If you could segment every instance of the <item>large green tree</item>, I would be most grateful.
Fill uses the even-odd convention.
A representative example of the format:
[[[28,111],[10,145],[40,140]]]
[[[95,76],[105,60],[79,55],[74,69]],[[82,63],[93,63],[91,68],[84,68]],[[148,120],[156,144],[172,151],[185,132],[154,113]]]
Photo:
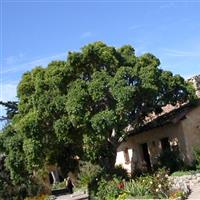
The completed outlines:
[[[7,167],[11,172],[11,178],[19,180],[21,172],[19,168],[23,167],[27,172],[36,171],[45,165],[52,163],[67,166],[66,163],[73,163],[75,155],[83,156],[82,152],[84,152],[84,158],[97,162],[108,169],[114,166],[117,148],[122,139],[127,136],[126,128],[129,126],[136,128],[144,123],[146,115],[153,112],[159,113],[166,104],[176,104],[194,100],[195,96],[193,88],[179,75],[174,76],[171,72],[163,70],[159,68],[160,60],[153,55],[148,53],[141,56],[136,56],[134,48],[130,45],[126,45],[120,48],[109,46],[101,42],[96,42],[83,47],[80,52],[69,52],[68,57],[66,61],[53,61],[46,68],[36,67],[30,72],[24,74],[18,86],[18,95],[19,101],[18,112],[12,120],[10,129],[4,136],[8,142],[4,147],[7,154],[6,161]]]
[[[136,128],[144,123],[146,116],[150,113],[158,113],[162,112],[162,107],[168,104],[174,105],[178,103],[182,104],[184,102],[194,100],[195,96],[192,88],[181,76],[177,75],[173,76],[171,72],[163,70],[159,68],[160,60],[153,55],[148,53],[138,57],[135,54],[135,49],[128,44],[118,49],[108,46],[101,42],[97,42],[83,47],[81,52],[70,53],[67,62],[72,69],[73,73],[77,75],[70,83],[67,95],[65,107],[67,112],[68,118],[73,127],[82,128],[84,149],[91,160],[97,160],[105,167],[111,168],[115,164],[116,150],[123,138],[127,136],[126,128],[129,126]]]

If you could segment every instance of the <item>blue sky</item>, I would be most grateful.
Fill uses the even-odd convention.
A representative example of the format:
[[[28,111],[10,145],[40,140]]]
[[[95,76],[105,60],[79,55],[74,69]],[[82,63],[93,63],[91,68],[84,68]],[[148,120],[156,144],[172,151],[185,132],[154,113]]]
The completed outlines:
[[[109,45],[119,47],[125,44],[131,44],[135,48],[137,56],[147,52],[151,52],[159,58],[163,69],[170,70],[176,74],[180,74],[186,78],[190,77],[196,74],[200,74],[200,1],[98,1],[22,1],[17,1],[1,0],[1,73],[1,100],[13,100],[16,95],[16,87],[23,73],[39,65],[45,66],[52,60],[62,60],[66,59],[68,51],[77,51],[85,44],[99,40],[103,41]]]

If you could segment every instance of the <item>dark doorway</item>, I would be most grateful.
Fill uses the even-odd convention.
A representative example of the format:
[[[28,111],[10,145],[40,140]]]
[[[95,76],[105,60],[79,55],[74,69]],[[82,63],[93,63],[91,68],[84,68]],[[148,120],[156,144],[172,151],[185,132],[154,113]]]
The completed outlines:
[[[167,137],[162,139],[161,140],[161,146],[163,151],[169,151],[170,149],[169,137],[168,139]]]
[[[148,151],[148,147],[147,143],[145,143],[141,145],[143,154],[144,161],[146,162],[147,168],[149,170],[151,170],[151,165],[150,156]]]
[[[49,173],[49,180],[50,184],[53,184],[53,178],[51,173]]]

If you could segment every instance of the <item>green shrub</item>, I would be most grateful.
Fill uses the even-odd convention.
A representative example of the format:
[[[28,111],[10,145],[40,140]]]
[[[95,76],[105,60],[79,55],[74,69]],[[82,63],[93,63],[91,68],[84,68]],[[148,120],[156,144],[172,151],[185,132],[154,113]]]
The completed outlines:
[[[88,187],[88,183],[89,185],[93,180],[94,179],[97,177],[101,170],[100,166],[98,165],[93,164],[90,162],[81,162],[80,165],[80,170],[79,168],[80,172],[78,178],[79,179],[78,182],[78,187]]]
[[[32,197],[27,197],[23,200],[46,200],[46,199],[48,196],[44,194],[42,194]]]
[[[171,176],[179,176],[192,175],[197,173],[199,171],[195,171],[191,170],[189,171],[177,171],[172,173]]]
[[[126,200],[128,196],[128,194],[124,192],[125,193],[120,194],[117,199],[118,200]]]
[[[170,199],[175,199],[179,198],[182,199],[186,199],[188,195],[188,194],[185,193],[185,192],[178,190],[174,190],[176,191],[172,191],[169,196]]]
[[[51,196],[48,196],[44,199],[47,200],[56,200],[56,197],[53,195],[49,195]]]
[[[102,174],[101,173],[101,178],[98,179],[96,183],[97,184],[97,188],[96,193],[93,189],[93,192],[91,196],[91,199],[97,200],[101,199],[102,200],[113,200],[117,199],[119,200],[123,200],[127,198],[133,198],[133,197],[138,199],[140,198],[144,199],[153,198],[168,198],[169,194],[170,187],[168,179],[168,174],[166,170],[162,169],[161,169],[152,175],[147,175],[139,177],[133,180],[133,179],[129,181],[126,181],[121,178],[115,176],[113,177],[108,176],[110,175],[104,174],[104,178]]]
[[[168,169],[172,174],[172,172],[184,169],[184,165],[185,166],[183,161],[180,156],[180,153],[177,151],[165,150],[167,151],[162,152],[159,157],[158,159],[159,167],[162,168],[164,167]]]
[[[62,189],[66,188],[66,184],[64,180],[63,182],[58,182],[53,184],[52,186],[52,190],[61,189]]]
[[[129,176],[127,170],[122,167],[121,165],[116,165],[118,166],[114,166],[116,167],[109,172],[111,175],[112,175],[122,179],[129,180]]]
[[[155,174],[149,175],[141,176],[136,179],[134,179],[136,180],[131,182],[133,182],[133,186],[134,192],[132,195],[136,196],[137,198],[141,197],[142,194],[144,199],[147,198],[157,198],[159,199],[164,198],[168,198],[169,194],[170,185],[168,179],[168,172],[164,169],[159,169],[159,170],[154,173]]]
[[[141,181],[130,180],[130,181],[125,183],[125,189],[124,187],[125,194],[126,192],[129,196],[134,197],[142,197],[150,194],[149,188]]]
[[[144,184],[148,185],[151,195],[155,198],[161,199],[162,198],[168,198],[169,194],[170,184],[168,178],[168,172],[164,169],[159,169],[157,172],[156,171],[152,177],[146,177],[146,181],[144,178]],[[152,181],[149,181],[150,180]]]
[[[113,169],[108,170],[106,169],[100,169],[96,175],[95,177],[94,175],[90,182],[88,186],[89,194],[95,198],[96,194],[98,191],[99,185],[99,181],[102,180],[106,180],[108,182],[112,180],[114,179],[112,178],[116,178],[120,180],[129,180],[129,178],[128,174],[126,170],[120,166],[117,166]]]
[[[195,162],[196,168],[196,169],[200,170],[200,148],[198,147],[196,147],[196,149],[195,147],[193,151],[196,163]]]
[[[117,199],[119,195],[123,193],[124,185],[123,181],[122,180],[117,178],[113,178],[112,180],[108,181],[102,178],[98,184],[98,190],[96,194],[96,198],[98,199],[105,200],[115,200]]]

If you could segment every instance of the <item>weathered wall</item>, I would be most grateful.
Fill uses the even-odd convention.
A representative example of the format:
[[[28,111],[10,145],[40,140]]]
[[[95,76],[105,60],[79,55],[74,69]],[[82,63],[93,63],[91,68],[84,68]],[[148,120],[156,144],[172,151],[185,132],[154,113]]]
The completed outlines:
[[[124,151],[126,147],[121,151],[118,151],[117,154],[116,161],[116,165],[121,165],[129,172],[127,173],[131,173],[131,162],[127,163],[125,161],[124,155]],[[132,148],[129,148],[128,151],[130,159],[133,158],[132,152],[133,154]]]
[[[187,152],[186,157],[187,155],[187,160],[191,163],[193,159],[193,151],[195,147],[200,147],[200,106],[199,106],[195,108],[190,112],[186,115],[186,119],[183,121],[181,121],[180,126],[185,137],[186,151]]]
[[[163,138],[168,137],[171,142],[170,143],[174,143],[178,142],[179,149],[182,157],[188,164],[192,162],[193,157],[192,152],[192,148],[196,145],[200,145],[200,105],[190,111],[186,116],[186,118],[174,124],[170,124],[144,132],[134,136],[129,137],[126,142],[124,142],[118,147],[118,151],[116,161],[116,165],[121,165],[130,172],[131,172],[133,168],[141,168],[143,161],[142,150],[140,145],[144,143],[148,143],[148,149],[150,156],[151,164],[156,163],[158,157],[161,151],[161,145],[160,140]],[[125,164],[124,157],[124,153],[123,153],[126,148],[128,148],[130,153],[129,154],[131,162]]]

